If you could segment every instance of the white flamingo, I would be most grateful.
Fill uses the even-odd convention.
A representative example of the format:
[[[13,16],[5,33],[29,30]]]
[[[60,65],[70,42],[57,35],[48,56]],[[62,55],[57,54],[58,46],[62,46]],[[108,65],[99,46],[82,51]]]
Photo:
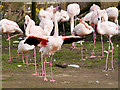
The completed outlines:
[[[90,23],[93,24],[94,24],[93,28],[94,26],[94,30],[95,30],[95,25],[97,25],[98,19],[97,20],[98,17],[97,12],[98,12],[101,17],[101,21],[104,22],[104,21],[108,21],[108,16],[106,12],[106,10],[99,10],[95,11],[94,11],[91,18]],[[96,35],[95,32],[93,32],[94,43],[91,57],[92,58],[97,56],[94,56],[94,51],[96,39]],[[102,50],[102,57],[104,57],[103,48],[103,43],[102,36],[101,34],[101,38]]]
[[[94,4],[90,7],[90,12],[96,11],[101,9],[100,8],[98,5]]]
[[[25,17],[25,21],[24,25],[26,29],[25,30],[25,34],[27,37],[31,35],[40,37],[45,36],[45,32],[44,31],[40,26],[36,26],[34,21],[27,15]],[[36,51],[34,47],[34,51],[35,65],[35,74],[32,75],[40,75],[37,73],[36,60]]]
[[[73,29],[73,34],[76,35],[82,36],[90,34],[94,31],[92,27],[87,24],[87,23],[82,20],[85,18],[81,19],[79,24],[75,26],[74,31]],[[83,53],[82,40],[81,42],[81,60],[85,60],[83,57]]]
[[[42,48],[41,49],[43,55],[43,57],[44,55],[46,60],[46,57],[51,56],[50,67],[51,65],[51,78],[50,82],[54,82],[56,80],[53,79],[52,68],[52,58],[55,52],[59,50],[60,49],[62,44],[68,42],[66,43],[70,42],[68,43],[75,41],[81,40],[82,38],[78,36],[71,36],[73,35],[69,36],[59,36],[58,33],[58,25],[56,17],[57,17],[55,13],[54,15],[54,19],[55,27],[54,35],[52,36],[45,36],[41,37],[29,36],[28,40],[27,38],[25,42],[26,43],[27,43],[31,45],[36,45],[41,44]],[[45,65],[45,61],[44,63],[44,70],[45,74],[44,81],[48,81],[46,77]],[[72,40],[73,39],[75,40]],[[35,42],[32,42],[33,41]]]
[[[75,3],[71,4],[70,3],[67,7],[67,11],[70,18],[71,18],[70,23],[70,28],[72,34],[74,27],[74,16],[78,15],[80,13],[80,9],[79,4]],[[75,43],[72,43],[72,47],[75,48],[76,48],[75,45]]]
[[[23,33],[23,31],[21,30],[16,22],[6,19],[2,19],[0,22],[0,32],[3,33],[8,33],[8,39],[6,40],[9,40],[9,61],[11,61],[11,57],[10,44],[10,39],[16,36],[24,34]],[[16,31],[21,33],[19,34],[17,34],[10,37],[10,34],[15,32],[17,32]]]
[[[24,61],[24,55],[23,54],[27,53],[26,54],[26,64],[28,64],[28,53],[29,51],[34,49],[36,47],[33,45],[25,44],[25,42],[24,44],[25,40],[21,40],[18,46],[18,51],[17,51],[19,56],[20,53],[22,53],[22,55],[23,64],[25,64]]]
[[[106,60],[105,70],[109,69],[107,67],[108,59],[110,48],[110,43],[112,47],[112,52],[111,65],[112,69],[114,69],[113,64],[113,51],[114,49],[113,44],[111,40],[111,37],[120,33],[120,31],[118,29],[118,25],[115,24],[115,23],[108,21],[102,22],[101,17],[99,14],[98,12],[98,19],[97,30],[99,34],[104,35],[109,37],[109,44],[108,51],[107,55]]]
[[[115,22],[118,26],[118,9],[115,7],[110,7],[106,9],[107,15],[108,13],[108,18],[110,19],[114,19]]]

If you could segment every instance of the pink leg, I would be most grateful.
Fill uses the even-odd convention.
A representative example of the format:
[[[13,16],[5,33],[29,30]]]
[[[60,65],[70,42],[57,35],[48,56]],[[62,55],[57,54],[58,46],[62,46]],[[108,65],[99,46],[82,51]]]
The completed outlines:
[[[72,44],[72,47],[70,47],[74,49],[77,48],[75,45],[74,41]]]
[[[111,38],[109,36],[109,44],[108,51],[106,59],[106,63],[105,70],[108,70],[107,66],[109,54],[110,48],[110,42]]]
[[[10,38],[9,40],[9,61],[11,61],[11,56],[10,45]],[[8,39],[10,37],[9,33],[8,35]]]
[[[22,58],[23,64],[25,64],[24,60],[24,56],[22,52]]]
[[[36,51],[34,47],[34,52],[35,64],[35,73],[31,75],[39,75],[37,72],[36,60]]]
[[[113,63],[113,53],[114,47],[112,42],[110,38],[110,42],[112,47],[112,53],[111,64],[112,70],[114,70]]]
[[[52,57],[54,56],[51,56],[50,66],[51,68],[51,78],[50,82],[55,82],[55,80],[53,78],[52,67]]]
[[[96,40],[96,35],[94,31],[93,33],[94,43],[92,53],[91,58],[97,57],[93,55],[94,53],[95,44]]]
[[[42,71],[40,74],[41,75],[45,75],[44,71],[43,70],[43,61],[42,50],[41,52],[41,59]]]
[[[45,58],[45,63],[48,63],[50,62],[47,62],[46,57]]]
[[[81,43],[81,60],[85,60],[83,57],[83,50],[82,41]]]
[[[103,48],[103,39],[101,34],[101,38],[102,50],[102,57],[104,57]]]
[[[28,60],[28,54],[26,54],[26,64],[29,65]]]
[[[21,34],[17,34],[10,37],[7,37],[9,38],[5,40],[8,40],[19,35],[22,35],[24,33],[19,33]]]
[[[45,61],[44,63],[44,73],[45,71],[44,81],[48,81],[48,79],[46,77],[46,72],[45,68],[46,70],[45,65]]]

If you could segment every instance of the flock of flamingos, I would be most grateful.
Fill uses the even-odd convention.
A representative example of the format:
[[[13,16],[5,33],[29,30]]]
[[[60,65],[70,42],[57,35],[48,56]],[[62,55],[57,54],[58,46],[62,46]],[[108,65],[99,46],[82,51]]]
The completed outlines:
[[[52,60],[53,56],[56,51],[60,50],[62,44],[72,43],[72,48],[76,48],[75,43],[73,42],[81,41],[81,60],[85,60],[83,57],[83,53],[82,40],[84,39],[82,36],[90,34],[93,32],[93,35],[94,43],[91,58],[95,58],[94,51],[96,39],[96,31],[101,35],[102,53],[102,57],[104,57],[103,50],[103,44],[102,35],[108,36],[109,38],[109,43],[108,52],[106,57],[106,61],[105,70],[109,70],[108,69],[107,65],[110,48],[111,45],[112,47],[112,55],[111,64],[112,70],[114,69],[113,64],[113,51],[114,49],[113,44],[111,40],[111,37],[115,35],[120,34],[118,22],[118,9],[115,7],[110,7],[106,9],[101,10],[99,6],[94,4],[90,7],[90,12],[80,19],[79,18],[75,18],[80,12],[80,8],[79,4],[75,3],[74,3],[67,5],[67,11],[61,9],[59,6],[55,7],[51,6],[46,9],[47,10],[42,9],[39,11],[39,15],[38,16],[40,20],[40,22],[39,26],[36,26],[34,21],[27,15],[25,17],[24,27],[26,36],[24,40],[21,40],[18,46],[18,54],[21,53],[22,53],[22,60],[24,60],[24,58],[23,54],[28,52],[29,51],[34,49],[34,53],[35,61],[34,66],[35,64],[35,74],[32,75],[39,75],[37,71],[36,62],[36,51],[35,47],[39,46],[40,47],[41,57],[42,72],[39,74],[44,75],[44,81],[48,81],[48,79],[46,77],[45,63],[50,63],[51,71],[51,78],[50,82],[54,82],[52,71]],[[2,19],[0,22],[0,31],[3,33],[8,33],[8,39],[5,39],[9,41],[9,61],[11,61],[10,43],[10,39],[14,37],[19,35],[23,35],[23,31],[21,30],[16,22],[6,19]],[[69,21],[69,17],[70,19],[70,29],[71,35],[67,36],[59,36],[58,29],[58,21],[65,22]],[[28,65],[31,63],[28,63],[28,56],[26,53],[26,64],[24,61],[23,63]],[[16,31],[21,33],[19,34],[17,34],[10,37],[10,34],[16,32]],[[50,62],[47,62],[46,57],[49,57],[50,56],[51,58]],[[76,24],[76,20],[79,20],[80,22],[79,24],[75,25],[74,26],[74,21]],[[51,36],[51,33],[53,29],[54,26],[54,34],[55,35]],[[108,21],[108,19],[114,19],[114,22]],[[43,57],[45,57],[45,59],[43,62]]]

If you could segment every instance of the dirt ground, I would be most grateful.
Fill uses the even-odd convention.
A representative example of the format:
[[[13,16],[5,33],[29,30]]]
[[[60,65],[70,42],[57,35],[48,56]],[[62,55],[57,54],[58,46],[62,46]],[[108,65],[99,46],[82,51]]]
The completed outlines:
[[[101,68],[95,68],[90,69],[83,67],[77,68],[67,67],[69,68],[64,68],[54,67],[56,71],[54,71],[54,79],[57,81],[53,83],[49,81],[48,82],[44,82],[44,76],[32,76],[33,73],[32,72],[31,73],[32,69],[28,70],[21,69],[21,71],[17,71],[11,72],[12,71],[7,72],[3,72],[3,74],[2,75],[4,81],[5,79],[7,80],[2,82],[3,89],[4,88],[118,88],[118,70],[103,72],[102,73]],[[47,71],[47,77],[50,81],[50,71]],[[62,72],[57,72],[60,71]]]

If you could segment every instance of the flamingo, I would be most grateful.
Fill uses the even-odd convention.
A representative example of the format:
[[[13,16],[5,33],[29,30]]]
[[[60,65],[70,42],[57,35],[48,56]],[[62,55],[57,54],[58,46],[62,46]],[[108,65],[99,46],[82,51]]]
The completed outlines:
[[[36,47],[33,45],[25,44],[25,42],[24,44],[25,40],[21,40],[18,46],[18,52],[17,50],[19,56],[19,53],[22,53],[22,56],[23,64],[25,64],[24,62],[24,58],[23,54],[27,53],[26,54],[26,64],[29,64],[28,63],[28,54],[27,54],[29,51],[34,49]]]
[[[61,16],[60,20],[63,24],[63,35],[65,35],[65,31],[64,22],[70,21],[69,20],[69,16],[67,12],[68,11],[62,10],[60,12]]]
[[[31,35],[40,37],[45,36],[45,32],[44,31],[40,26],[36,26],[34,21],[27,15],[25,17],[25,24],[24,22],[25,30],[25,34],[27,37]],[[35,65],[35,73],[31,75],[40,75],[37,73],[36,60],[36,51],[34,47],[34,51]]]
[[[111,37],[120,33],[120,31],[118,29],[118,25],[115,24],[115,23],[108,21],[102,22],[101,17],[99,14],[98,12],[98,19],[97,30],[99,34],[104,35],[109,37],[109,44],[108,51],[106,59],[105,71],[106,70],[109,68],[107,66],[109,54],[110,48],[110,43],[112,47],[112,54],[111,63],[112,71],[114,69],[113,64],[113,52],[114,48],[113,44],[111,40]]]
[[[0,22],[0,32],[3,33],[8,33],[8,39],[5,40],[9,40],[9,61],[11,61],[11,56],[10,43],[10,39],[16,36],[24,34],[23,33],[23,31],[21,30],[16,22],[6,19],[2,19]],[[17,34],[10,37],[10,34],[15,32],[17,32],[16,31],[21,33],[19,34]]]
[[[101,9],[100,8],[98,5],[94,4],[90,7],[90,12],[96,11]]]
[[[101,21],[104,22],[104,21],[108,21],[108,16],[105,9],[103,10],[98,10],[93,12],[92,15],[90,22],[92,24],[94,24],[94,29],[95,31],[95,25],[97,25],[98,19],[97,20],[98,15],[97,17],[97,11],[101,17]],[[91,57],[92,58],[97,57],[95,56],[94,55],[94,51],[96,39],[96,35],[95,32],[93,32],[94,43]],[[102,50],[102,57],[104,57],[103,48],[103,43],[102,36],[101,34],[101,38]]]
[[[110,7],[106,9],[107,15],[108,13],[108,18],[110,19],[114,19],[115,22],[118,26],[118,18],[117,20],[118,16],[118,9],[115,7]]]
[[[73,4],[69,4],[67,7],[67,11],[70,18],[71,18],[70,23],[70,25],[71,23],[70,28],[72,34],[74,27],[74,16],[78,15],[80,13],[80,9],[79,4],[75,3],[71,3]],[[75,45],[75,43],[72,43],[72,47],[75,48],[76,48]]]
[[[94,31],[92,27],[90,26],[85,22],[84,23],[84,19],[85,18],[81,19],[79,24],[75,26],[75,27],[72,34],[82,36],[87,35],[93,32]],[[85,60],[83,57],[83,52],[82,41],[81,43],[81,60]]]
[[[45,32],[45,36],[50,36],[51,32],[52,32],[53,28],[54,25],[52,20],[47,18],[43,18],[45,19],[42,19],[39,25],[44,31]]]
[[[58,23],[56,17],[57,17],[55,13],[54,16],[54,20],[55,26],[54,35],[52,36],[44,36],[42,37],[30,36],[26,39],[25,43],[32,45],[38,46],[37,45],[41,44],[42,47],[40,51],[42,51],[43,57],[44,55],[46,60],[46,57],[51,56],[50,66],[51,68],[51,78],[50,82],[55,82],[54,78],[53,80],[52,67],[52,60],[53,56],[56,51],[60,50],[61,47],[63,43],[69,43],[75,41],[77,41],[82,39],[84,39],[78,36],[72,36],[74,35],[68,36],[59,36],[58,33]],[[44,61],[44,73],[45,71],[44,81],[48,81],[47,77],[46,79],[45,63]]]

